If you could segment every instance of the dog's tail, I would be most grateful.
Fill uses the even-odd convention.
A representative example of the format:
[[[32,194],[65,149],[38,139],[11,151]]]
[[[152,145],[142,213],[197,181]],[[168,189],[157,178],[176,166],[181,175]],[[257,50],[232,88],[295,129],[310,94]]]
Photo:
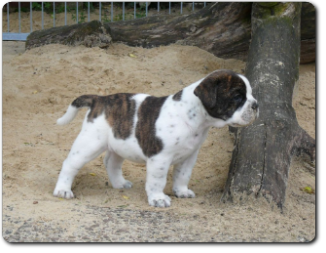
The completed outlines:
[[[75,99],[69,106],[66,112],[62,117],[57,120],[57,124],[60,125],[64,125],[69,123],[74,119],[78,112],[80,108],[85,107],[89,107],[89,108],[94,104],[94,100],[98,98],[97,97],[96,95],[84,95]]]

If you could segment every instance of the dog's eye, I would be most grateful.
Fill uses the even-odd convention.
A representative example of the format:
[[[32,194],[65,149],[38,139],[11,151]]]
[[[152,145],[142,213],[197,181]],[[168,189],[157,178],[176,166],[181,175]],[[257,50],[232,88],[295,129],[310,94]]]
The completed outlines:
[[[232,99],[237,102],[241,102],[243,99],[244,98],[240,95],[237,95]]]

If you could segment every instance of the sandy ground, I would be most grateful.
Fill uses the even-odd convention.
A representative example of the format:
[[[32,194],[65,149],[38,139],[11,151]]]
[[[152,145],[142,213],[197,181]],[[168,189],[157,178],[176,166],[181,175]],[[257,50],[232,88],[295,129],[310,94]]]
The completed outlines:
[[[108,49],[48,45],[25,52],[23,42],[3,42],[3,82],[2,87],[3,115],[3,237],[10,242],[66,242],[70,241],[131,242],[279,242],[305,242],[313,240],[315,236],[315,195],[304,192],[302,188],[309,186],[315,189],[315,177],[313,168],[299,158],[294,159],[291,167],[285,206],[283,212],[268,203],[264,198],[250,199],[243,203],[221,203],[220,199],[226,181],[233,148],[233,138],[226,127],[221,129],[212,129],[200,152],[189,186],[197,194],[195,199],[178,199],[172,195],[172,174],[170,170],[165,191],[172,199],[172,207],[161,209],[148,206],[144,187],[146,175],[146,166],[126,161],[123,166],[124,177],[134,183],[133,189],[123,190],[112,189],[102,162],[103,155],[86,165],[76,177],[73,187],[76,199],[68,200],[53,197],[52,193],[63,161],[66,157],[73,142],[79,132],[86,109],[82,110],[72,123],[65,126],[56,126],[56,119],[61,117],[72,100],[82,94],[110,94],[120,92],[143,92],[158,96],[172,94],[216,69],[223,68],[231,69],[242,73],[246,63],[235,60],[223,60],[195,47],[173,45],[151,49],[135,48],[114,44]],[[294,103],[299,123],[311,136],[315,137],[315,64],[300,66],[300,79],[295,90]]]

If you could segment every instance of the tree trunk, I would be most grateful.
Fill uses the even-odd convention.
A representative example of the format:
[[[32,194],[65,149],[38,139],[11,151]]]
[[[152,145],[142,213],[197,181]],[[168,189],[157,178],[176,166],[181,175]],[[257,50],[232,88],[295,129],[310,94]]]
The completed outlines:
[[[234,2],[230,3],[222,2],[207,5],[209,6],[189,15],[183,16],[170,15],[166,16],[151,16],[146,18],[124,21],[108,23],[101,25],[99,21],[94,21],[87,24],[79,24],[66,27],[57,27],[34,32],[27,38],[26,49],[41,46],[46,44],[57,43],[68,45],[78,45],[108,47],[111,35],[113,42],[120,42],[130,46],[140,46],[148,48],[175,43],[196,46],[222,58],[234,58],[246,60],[248,52],[251,36],[251,9],[252,3]],[[302,55],[301,60],[306,63],[314,61],[315,57],[315,11],[313,6],[309,3],[304,3],[304,33],[302,37]],[[95,27],[93,31],[85,27]]]
[[[92,22],[67,26],[55,27],[47,29],[35,31],[30,34],[27,38],[25,46],[26,49],[30,49],[48,44],[62,44],[66,45],[73,46],[83,45],[87,47],[96,47],[105,48],[109,46],[111,42],[111,38],[104,27],[102,23],[98,21],[92,21]]]
[[[254,97],[259,101],[259,118],[250,127],[234,129],[236,138],[230,169],[222,200],[232,200],[245,193],[265,196],[267,198],[271,197],[281,208],[284,203],[289,169],[292,156],[303,151],[309,155],[311,159],[315,159],[315,142],[298,124],[292,102],[293,89],[299,75],[300,39],[300,19],[301,3],[286,2],[288,3],[277,3],[273,6],[265,6],[272,3],[254,3],[252,13],[252,39],[245,73],[252,85]]]
[[[186,45],[196,46],[220,57],[229,58],[239,57],[245,59],[249,46],[251,25],[250,24],[251,3],[229,3],[221,2],[215,3],[189,15],[183,16],[154,16],[144,19],[139,19],[122,22],[107,23],[106,25],[111,35],[114,42],[121,42],[130,46],[140,46],[148,48],[175,43]]]
[[[216,3],[189,15],[165,15],[149,16],[151,17],[125,21],[105,23],[102,26],[99,21],[63,27],[58,27],[32,32],[28,37],[26,43],[26,49],[28,49],[48,44],[58,43],[68,45],[74,45],[97,46],[98,43],[104,47],[110,44],[103,43],[103,38],[95,38],[103,35],[112,37],[112,42],[119,42],[131,46],[141,46],[146,48],[150,48],[175,43],[196,46],[213,53],[219,57],[230,58],[238,58],[245,59],[249,46],[251,25],[250,24],[251,3]],[[94,27],[94,32],[91,31],[90,27]],[[96,40],[97,44],[89,43]],[[85,39],[89,40],[85,43]]]

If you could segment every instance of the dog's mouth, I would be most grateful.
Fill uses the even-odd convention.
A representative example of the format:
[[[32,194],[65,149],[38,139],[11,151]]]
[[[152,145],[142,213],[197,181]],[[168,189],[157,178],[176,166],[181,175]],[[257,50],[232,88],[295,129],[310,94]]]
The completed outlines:
[[[259,114],[258,111],[256,112],[255,113],[250,115],[250,116],[249,118],[248,114],[243,117],[242,116],[242,120],[241,124],[235,123],[228,124],[230,125],[230,126],[239,128],[241,127],[245,127],[250,125],[257,119]]]
[[[231,127],[243,127],[243,125],[232,123],[234,124],[230,124]]]
[[[232,127],[236,127],[237,128],[249,126],[252,122],[249,122],[251,123],[240,125],[242,124],[237,124],[235,123],[229,125]]]

